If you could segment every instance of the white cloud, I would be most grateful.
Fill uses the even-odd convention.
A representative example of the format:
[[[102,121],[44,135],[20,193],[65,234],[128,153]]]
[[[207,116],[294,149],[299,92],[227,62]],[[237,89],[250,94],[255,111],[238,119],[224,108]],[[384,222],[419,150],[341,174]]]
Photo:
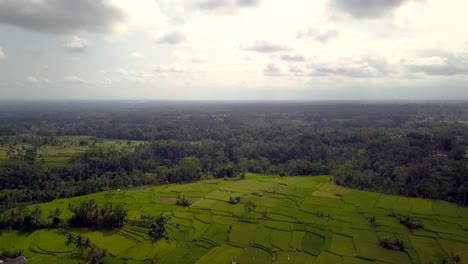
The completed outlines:
[[[277,76],[281,74],[281,68],[277,65],[272,63],[267,65],[263,72],[265,75],[272,76]]]
[[[291,48],[284,44],[274,43],[266,41],[258,41],[252,44],[242,45],[240,46],[241,50],[258,52],[261,53],[272,53],[282,51],[287,51]]]
[[[62,0],[58,1],[50,0],[4,0],[0,2],[0,23],[2,23],[35,31],[46,32],[60,34],[82,30],[93,32],[108,32],[116,22],[124,18],[121,12],[104,0]]]
[[[468,55],[467,36],[460,31],[468,26],[466,15],[468,2],[461,0],[440,1],[432,0],[298,0],[293,4],[287,1],[275,0],[96,0],[98,6],[107,3],[122,16],[117,19],[107,18],[104,22],[93,19],[69,25],[54,25],[44,20],[38,20],[42,15],[35,11],[31,19],[22,15],[17,19],[44,22],[35,29],[33,24],[15,25],[31,30],[63,35],[59,37],[48,34],[32,34],[16,29],[3,30],[4,38],[18,38],[27,40],[7,49],[8,61],[0,47],[1,70],[6,72],[2,77],[2,83],[20,83],[25,82],[24,69],[61,81],[61,76],[69,75],[67,83],[80,83],[106,85],[101,94],[113,94],[117,89],[110,91],[109,84],[117,84],[122,89],[145,84],[140,97],[145,97],[154,91],[153,98],[164,87],[176,97],[183,98],[186,94],[175,88],[189,84],[193,87],[202,87],[208,91],[236,91],[240,87],[261,91],[301,86],[308,90],[323,85],[340,91],[345,88],[372,87],[376,92],[383,83],[397,87],[424,87],[436,83],[444,87],[454,84],[468,86]],[[44,45],[42,54],[31,54],[29,43],[48,44],[58,39],[66,40],[62,45],[70,51],[84,51],[91,43],[94,51],[84,56],[75,52],[62,59],[61,51]],[[46,3],[51,0],[0,0],[14,7],[25,7],[27,2]],[[13,25],[11,16],[6,22],[0,7],[0,24]],[[80,5],[95,6],[90,0],[84,0]],[[43,86],[47,83],[42,76],[36,80]],[[62,18],[63,23],[71,23],[69,18]],[[105,77],[98,72],[106,68]],[[82,13],[71,18],[83,18]],[[47,69],[42,68],[45,62],[49,65]],[[71,0],[62,0],[70,5]]]
[[[82,38],[79,37],[75,35],[65,41],[64,46],[64,47],[70,51],[75,52],[82,52],[87,48],[89,44],[89,40]]]
[[[0,61],[4,60],[6,57],[6,56],[3,51],[3,49],[0,45]]]
[[[141,59],[145,57],[144,54],[143,54],[139,52],[133,52],[131,53],[130,54],[130,55],[132,58]]]
[[[42,79],[35,76],[29,76],[24,79],[23,84],[28,85],[34,86],[39,85],[48,85],[52,84],[52,81],[50,79],[46,78],[42,78]]]
[[[285,61],[294,62],[304,62],[306,60],[304,56],[299,54],[292,54],[282,53],[284,54],[280,54],[280,59]]]
[[[78,76],[67,76],[65,77],[64,78],[64,82],[72,84],[83,84],[87,82],[82,78]]]
[[[186,71],[186,68],[180,65],[176,64],[171,64],[173,65],[159,65],[154,71],[158,73],[181,73]]]
[[[136,1],[132,0],[109,0],[112,4],[114,6],[124,14],[125,18],[126,19],[114,25],[114,32],[121,34],[126,34],[132,32],[143,32],[152,35],[156,32],[160,32],[162,30],[167,28],[168,18],[160,9],[159,1],[151,0],[140,0]]]
[[[40,83],[39,79],[34,76],[29,76],[25,79],[24,83],[30,85],[39,85]]]
[[[298,31],[296,38],[300,39],[313,40],[322,43],[326,43],[335,38],[339,36],[339,31],[334,29],[319,29],[309,28],[307,29],[303,29]]]
[[[157,42],[161,44],[165,44],[174,45],[180,44],[184,42],[186,42],[186,38],[184,34],[178,31],[172,31],[174,32],[170,32],[158,38],[157,37]]]

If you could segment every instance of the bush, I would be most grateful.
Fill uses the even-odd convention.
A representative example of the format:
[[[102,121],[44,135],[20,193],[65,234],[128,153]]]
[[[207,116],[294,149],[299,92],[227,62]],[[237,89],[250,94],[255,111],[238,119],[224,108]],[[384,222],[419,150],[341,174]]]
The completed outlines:
[[[0,259],[11,258],[15,258],[23,255],[23,250],[9,249],[1,249],[0,252]]]
[[[176,205],[183,206],[183,207],[187,207],[191,206],[191,204],[190,200],[185,197],[178,197],[180,198],[176,201]]]
[[[229,203],[232,204],[237,204],[241,201],[241,197],[239,196],[235,196],[237,197],[230,197],[229,199]]]
[[[411,217],[405,216],[400,218],[399,217],[400,223],[404,224],[407,228],[412,229],[419,229],[424,227],[423,223],[419,220]]]
[[[404,251],[404,242],[398,239],[386,238],[383,239],[379,240],[379,245],[384,248],[400,252],[403,251]]]

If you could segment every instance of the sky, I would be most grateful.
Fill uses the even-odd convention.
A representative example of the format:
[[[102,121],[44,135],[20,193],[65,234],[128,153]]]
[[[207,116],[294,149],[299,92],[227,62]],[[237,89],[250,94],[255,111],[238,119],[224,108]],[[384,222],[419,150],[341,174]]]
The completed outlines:
[[[466,16],[468,1],[463,0],[181,0],[0,0],[0,99],[142,99],[175,100],[407,100],[468,99],[468,20]]]

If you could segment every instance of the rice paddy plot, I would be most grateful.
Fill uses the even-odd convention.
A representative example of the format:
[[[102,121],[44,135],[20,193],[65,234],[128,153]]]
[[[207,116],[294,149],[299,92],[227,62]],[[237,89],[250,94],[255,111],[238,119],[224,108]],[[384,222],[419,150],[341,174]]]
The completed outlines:
[[[381,195],[378,200],[375,206],[378,207],[388,209],[394,209],[394,207],[399,204],[397,204],[398,198],[397,196],[385,195]]]
[[[416,214],[429,214],[427,215],[433,214],[432,204],[432,200],[424,199],[413,198],[409,198],[412,204],[412,212]]]
[[[172,250],[170,254],[161,257],[157,263],[168,264],[193,263],[196,263],[200,258],[207,254],[211,250],[206,248],[197,246],[192,243],[177,243],[177,246]]]
[[[376,193],[358,190],[352,190],[342,195],[343,196],[343,200],[347,203],[351,203],[360,208],[370,208],[374,207],[380,196],[380,194]]]
[[[129,239],[115,232],[108,231],[104,232],[100,231],[91,231],[84,229],[80,230],[71,230],[71,233],[80,234],[84,237],[89,238],[95,245],[99,247],[106,248],[109,252],[111,254],[115,256],[119,255],[127,250],[132,247],[136,245],[136,241]]]
[[[410,236],[411,243],[414,248],[417,252],[419,259],[422,263],[436,263],[440,261],[445,255],[438,244],[436,239],[432,238],[415,236]]]
[[[203,239],[210,241],[218,245],[224,244],[224,243],[228,241],[228,236],[229,226],[227,225],[211,224],[202,236]]]
[[[281,251],[288,251],[290,248],[291,232],[287,231],[285,231],[273,230],[270,234],[270,243]]]
[[[457,205],[444,201],[440,201],[436,200],[432,202],[432,206],[434,214],[442,216],[458,217],[459,216],[458,211],[459,211],[459,207]]]
[[[447,254],[451,254],[458,255],[461,259],[461,263],[467,263],[468,257],[468,250],[466,250],[467,246],[466,247],[466,243],[462,243],[450,240],[443,239],[439,239],[439,243],[445,251]]]
[[[0,231],[0,248],[23,249],[30,263],[77,263],[80,259],[73,259],[78,250],[73,246],[65,247],[66,231],[89,237],[94,244],[108,249],[111,254],[105,261],[109,264],[145,264],[154,261],[158,263],[227,263],[234,261],[241,263],[338,263],[350,264],[389,263],[405,264],[410,263],[418,264],[430,262],[440,263],[441,259],[452,254],[459,255],[463,263],[468,262],[467,247],[468,241],[468,209],[444,202],[384,195],[334,186],[328,177],[278,177],[247,174],[246,180],[238,181],[209,180],[190,184],[178,184],[109,191],[67,199],[60,199],[41,205],[43,221],[51,221],[47,215],[56,208],[62,209],[62,218],[67,221],[72,215],[67,204],[76,205],[93,198],[99,205],[110,201],[115,205],[120,205],[128,210],[127,224],[119,230],[104,232],[88,229],[52,230],[47,229],[30,232]],[[148,234],[149,227],[136,226],[143,215],[157,216],[161,213],[171,217],[166,227],[169,240],[152,241]],[[389,216],[391,211],[419,219],[424,225],[422,229],[410,230],[395,217]],[[405,253],[382,248],[378,240],[387,237],[398,239],[404,242]],[[178,196],[195,197],[193,205],[187,208],[174,204]],[[242,195],[241,203],[234,205],[227,203],[230,195]],[[257,204],[255,210],[249,213],[245,212],[244,203],[250,200]],[[379,226],[372,226],[368,220],[374,216]],[[341,196],[331,197],[338,192]]]
[[[338,255],[345,256],[354,256],[356,255],[355,248],[352,237],[351,237],[335,234],[332,235],[331,246],[330,251]]]
[[[317,256],[321,253],[325,246],[325,237],[319,235],[314,233],[306,232],[303,238],[302,244],[302,248],[304,252],[306,252],[315,256]]]
[[[272,246],[270,242],[270,235],[273,230],[273,229],[268,228],[261,226],[259,226],[256,231],[255,239],[254,242],[254,246],[258,248],[261,248],[265,250],[270,252],[274,252],[278,250]]]
[[[325,206],[329,207],[342,208],[344,204],[340,199],[326,198],[327,197],[313,196],[311,195],[304,198],[304,204],[309,204],[316,205]]]
[[[196,264],[223,264],[230,263],[236,259],[236,257],[242,254],[243,250],[237,247],[233,247],[228,245],[222,245],[224,246],[214,248],[196,262]]]
[[[315,259],[317,258],[309,254],[302,252],[279,252],[277,253],[276,254],[276,259],[274,263],[279,264],[291,264],[310,263],[314,263]]]
[[[291,237],[290,247],[295,251],[297,250],[302,251],[302,244],[305,234],[305,232],[301,231],[293,231]]]
[[[270,253],[266,251],[259,248],[251,247],[249,247],[242,251],[242,253],[233,260],[237,263],[244,263],[267,264],[271,264],[272,260],[272,257]]]
[[[381,247],[376,243],[357,242],[356,245],[357,256],[361,258],[367,259],[375,261],[380,261],[388,263],[399,264],[408,264],[412,263],[407,254],[403,252],[399,252],[386,249]]]
[[[232,243],[243,246],[247,246],[251,244],[255,238],[256,228],[257,230],[257,225],[248,223],[238,222],[234,222],[236,223],[233,223],[230,229],[229,236],[229,241]]]
[[[341,263],[342,259],[342,257],[326,251],[323,251],[317,258],[314,263],[319,264],[340,263]]]

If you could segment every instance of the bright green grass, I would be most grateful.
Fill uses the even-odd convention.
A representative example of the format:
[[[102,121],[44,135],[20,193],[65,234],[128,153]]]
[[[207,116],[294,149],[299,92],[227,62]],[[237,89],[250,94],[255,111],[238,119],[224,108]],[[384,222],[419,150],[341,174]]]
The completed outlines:
[[[132,264],[159,263],[229,263],[234,260],[240,263],[342,263],[346,264],[387,263],[439,263],[442,257],[452,253],[459,255],[464,263],[468,261],[468,209],[444,202],[394,196],[343,188],[332,184],[329,177],[281,177],[247,174],[247,179],[240,181],[209,180],[190,184],[179,184],[136,188],[131,190],[113,190],[70,199],[60,199],[41,205],[43,221],[50,221],[47,217],[52,210],[60,207],[63,219],[68,219],[73,215],[68,209],[68,204],[74,205],[92,199],[101,204],[108,202],[121,205],[127,209],[129,224],[117,231],[101,231],[86,229],[54,230],[40,230],[32,233],[11,231],[3,231],[0,235],[0,248],[10,248],[23,249],[30,263],[77,263],[79,259],[74,258],[77,248],[65,246],[66,232],[80,234],[91,239],[94,244],[108,249],[111,254],[104,263]],[[171,216],[167,228],[170,239],[153,242],[148,235],[148,229],[136,225],[142,214],[155,216],[162,213]],[[392,211],[416,217],[424,223],[424,229],[410,231],[395,218],[387,215]],[[378,246],[378,239],[385,237],[398,238],[404,242],[406,252],[396,252]],[[175,201],[179,195],[191,198],[194,204],[187,208],[176,206]],[[244,203],[250,200],[257,204],[256,211],[249,214],[244,212]],[[232,205],[227,202],[230,196],[243,196],[240,204]],[[381,227],[372,227],[367,220],[371,216],[375,216]],[[317,217],[318,211],[324,212],[324,217]]]

